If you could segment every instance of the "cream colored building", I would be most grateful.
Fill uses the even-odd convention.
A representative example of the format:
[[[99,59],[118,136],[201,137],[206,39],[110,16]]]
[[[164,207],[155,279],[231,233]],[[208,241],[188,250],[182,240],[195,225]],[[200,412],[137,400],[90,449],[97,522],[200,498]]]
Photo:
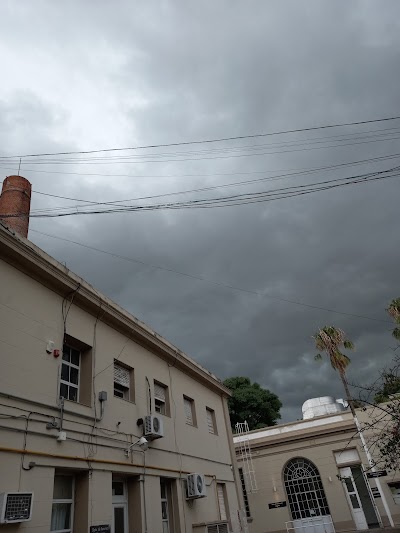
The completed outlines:
[[[26,239],[17,235],[0,222],[0,520],[10,521],[0,525],[0,533],[12,533],[16,531],[82,533],[111,530],[115,533],[225,533],[229,530],[240,531],[238,523],[241,495],[237,474],[227,403],[229,392],[217,378],[163,338]]]
[[[321,533],[343,532],[391,526],[384,505],[385,499],[394,524],[400,532],[400,473],[388,473],[377,480],[371,477],[372,473],[356,429],[352,414],[330,396],[307,401],[303,407],[304,420],[254,431],[234,438],[247,514],[252,533],[282,532]],[[357,409],[361,424],[369,416],[369,412]]]

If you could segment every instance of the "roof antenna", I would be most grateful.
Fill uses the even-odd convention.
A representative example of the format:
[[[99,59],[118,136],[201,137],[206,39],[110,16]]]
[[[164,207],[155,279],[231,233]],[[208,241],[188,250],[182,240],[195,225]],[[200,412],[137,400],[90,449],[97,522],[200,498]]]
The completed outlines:
[[[20,174],[21,161],[21,157],[19,160],[18,177]]]

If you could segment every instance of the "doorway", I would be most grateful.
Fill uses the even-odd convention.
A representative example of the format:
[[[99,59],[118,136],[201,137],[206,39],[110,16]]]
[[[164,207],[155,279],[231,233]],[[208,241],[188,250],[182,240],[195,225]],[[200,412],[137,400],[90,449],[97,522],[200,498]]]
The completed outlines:
[[[377,513],[365,480],[364,474],[360,465],[355,466],[340,468],[340,475],[343,481],[346,494],[355,524],[357,530],[363,530],[380,527]]]
[[[112,504],[113,508],[112,517],[112,533],[128,533],[128,506],[127,485],[126,480],[114,478],[112,482]]]

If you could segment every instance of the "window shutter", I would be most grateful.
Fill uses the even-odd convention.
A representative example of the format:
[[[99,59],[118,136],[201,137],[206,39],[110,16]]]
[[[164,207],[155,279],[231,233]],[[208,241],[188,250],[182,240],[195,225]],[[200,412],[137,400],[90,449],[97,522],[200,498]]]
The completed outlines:
[[[226,509],[225,504],[224,493],[224,489],[223,484],[217,484],[218,503],[219,503],[220,514],[221,520],[227,520]]]
[[[186,421],[187,424],[193,425],[193,421],[192,404],[191,400],[184,398],[184,406]]]
[[[155,399],[157,399],[164,402],[166,401],[166,391],[165,387],[156,383],[154,385],[154,393]]]
[[[209,433],[214,434],[215,432],[213,416],[213,412],[209,409],[206,409],[207,416],[207,420],[208,428]]]
[[[114,382],[127,388],[129,388],[130,384],[130,373],[128,369],[122,366],[115,363],[114,364]]]

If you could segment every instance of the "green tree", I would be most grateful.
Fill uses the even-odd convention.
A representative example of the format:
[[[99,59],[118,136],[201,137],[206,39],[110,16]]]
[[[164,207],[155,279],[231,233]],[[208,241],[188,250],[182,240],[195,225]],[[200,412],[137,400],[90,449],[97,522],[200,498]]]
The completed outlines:
[[[348,356],[341,352],[342,347],[346,349],[353,350],[354,348],[352,341],[348,340],[342,330],[333,326],[323,326],[313,337],[315,341],[317,349],[324,352],[329,358],[332,368],[338,372],[346,393],[346,398],[350,406],[352,412],[354,415],[354,407],[348,384],[346,377],[346,370],[351,361]],[[320,353],[315,356],[316,361],[322,359],[322,355]]]
[[[280,411],[282,404],[277,395],[268,390],[263,388],[257,382],[251,383],[250,378],[237,376],[229,378],[224,381],[224,385],[231,390],[232,396],[228,401],[231,424],[234,430],[236,423],[241,423],[247,421],[250,430],[270,426],[276,425],[277,421],[281,418]]]
[[[400,298],[397,298],[392,300],[392,301],[387,309],[387,311],[392,318],[394,319],[396,326],[393,331],[392,332],[393,337],[397,340],[400,341],[400,328],[396,325],[400,325]]]

